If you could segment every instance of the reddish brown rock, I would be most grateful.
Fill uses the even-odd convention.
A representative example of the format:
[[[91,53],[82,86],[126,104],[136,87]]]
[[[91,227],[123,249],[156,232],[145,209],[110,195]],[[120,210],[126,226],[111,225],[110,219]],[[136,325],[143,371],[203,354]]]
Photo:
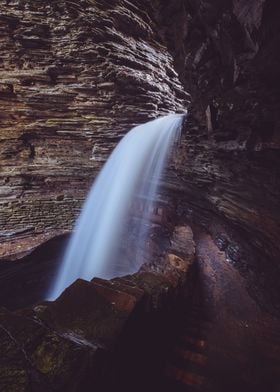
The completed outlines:
[[[0,387],[2,391],[25,391],[36,390],[45,392],[50,391],[62,391],[64,390],[75,391],[84,386],[86,388],[87,382],[97,382],[98,374],[98,370],[96,366],[100,366],[102,362],[101,350],[95,345],[82,340],[77,339],[69,334],[62,336],[44,326],[36,320],[20,315],[15,314],[2,309],[0,313],[0,340],[1,352],[6,354],[1,356],[0,363]],[[88,370],[92,370],[96,368],[95,376],[89,375]],[[99,363],[95,366],[97,358],[99,358]]]
[[[3,169],[0,176],[1,234],[17,231],[32,226],[37,233],[71,229],[86,194],[96,174],[120,138],[134,125],[144,122],[161,114],[185,109],[188,96],[184,91],[173,68],[173,60],[163,42],[158,39],[156,22],[152,14],[143,8],[143,4],[124,1],[111,2],[86,0],[79,4],[66,0],[59,4],[17,0],[0,6],[0,21],[2,54],[0,94],[1,124],[1,161]]]
[[[11,385],[12,390],[28,391],[32,389],[43,391],[88,391],[94,389],[110,390],[114,377],[123,377],[121,369],[117,371],[119,365],[130,361],[131,371],[138,371],[137,359],[134,366],[127,351],[130,346],[130,337],[144,339],[141,349],[136,346],[134,355],[141,357],[143,348],[149,350],[151,338],[156,340],[155,333],[162,321],[162,313],[170,311],[175,305],[182,293],[190,295],[193,279],[194,245],[193,247],[191,228],[181,226],[176,228],[172,245],[173,252],[180,252],[183,268],[178,268],[177,263],[167,263],[165,258],[159,259],[157,272],[151,263],[150,271],[148,265],[136,274],[108,281],[103,279],[95,278],[90,282],[79,279],[66,289],[56,301],[39,303],[35,306],[14,312],[10,312],[3,308],[0,314],[0,348],[5,354],[0,360],[0,389],[8,391]],[[189,251],[180,249],[181,241],[187,234]],[[113,379],[107,378],[110,373]],[[183,254],[188,256],[183,260]]]
[[[271,310],[279,308],[279,260],[280,212],[279,197],[280,184],[279,123],[280,61],[278,48],[280,40],[279,21],[279,2],[258,0],[246,1],[194,0],[190,1],[170,1],[167,6],[164,1],[158,1],[158,15],[168,47],[175,59],[175,66],[182,82],[192,97],[192,104],[173,170],[165,182],[168,189],[172,189],[178,202],[178,213],[182,218],[192,220],[193,224],[203,224],[216,238],[226,235],[228,242],[227,253],[248,281],[253,295],[258,297],[258,301]],[[175,15],[176,23],[170,23],[170,15]]]

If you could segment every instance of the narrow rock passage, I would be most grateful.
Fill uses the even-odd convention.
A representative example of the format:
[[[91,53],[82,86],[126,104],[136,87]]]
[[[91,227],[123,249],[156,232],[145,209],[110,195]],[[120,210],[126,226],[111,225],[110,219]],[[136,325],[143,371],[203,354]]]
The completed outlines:
[[[262,311],[248,293],[246,287],[246,282],[226,258],[225,253],[219,250],[208,233],[199,232],[196,239],[199,276],[199,290],[195,296],[191,310],[187,310],[181,324],[181,332],[170,356],[166,371],[169,380],[170,390],[187,391],[193,391],[197,390],[213,392],[238,391],[280,391],[280,324],[279,320]]]
[[[182,315],[181,324],[181,332],[177,338],[166,367],[166,372],[168,380],[166,391],[190,391],[203,390],[204,387],[207,381],[205,375],[205,367],[208,360],[207,355],[207,346],[206,337],[207,321],[201,311],[201,299],[200,292],[198,289],[194,296],[192,308]]]

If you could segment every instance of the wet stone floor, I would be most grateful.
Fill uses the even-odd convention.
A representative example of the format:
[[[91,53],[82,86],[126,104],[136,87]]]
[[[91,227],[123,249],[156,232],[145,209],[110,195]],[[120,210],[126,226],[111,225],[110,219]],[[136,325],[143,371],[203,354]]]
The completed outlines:
[[[196,239],[199,281],[197,292],[190,310],[188,309],[182,319],[180,330],[174,346],[167,362],[166,371],[167,379],[166,390],[177,391],[234,392],[239,391],[256,392],[261,391],[280,392],[280,320],[262,311],[248,293],[246,287],[246,282],[226,258],[225,253],[219,250],[208,233],[200,232]]]

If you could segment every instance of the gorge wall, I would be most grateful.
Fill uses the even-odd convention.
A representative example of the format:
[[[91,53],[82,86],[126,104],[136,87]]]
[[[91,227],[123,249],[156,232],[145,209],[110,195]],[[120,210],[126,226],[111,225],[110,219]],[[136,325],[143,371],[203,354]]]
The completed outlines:
[[[181,26],[177,24],[164,33],[170,49],[174,56],[177,69],[185,87],[190,91],[193,100],[189,129],[185,137],[185,144],[182,148],[188,160],[178,171],[184,196],[181,208],[196,222],[202,221],[212,233],[221,249],[225,249],[232,262],[246,277],[248,282],[252,280],[256,283],[248,283],[250,291],[258,296],[258,291],[270,294],[267,302],[277,307],[279,302],[278,278],[279,274],[279,243],[280,227],[279,223],[280,155],[279,113],[280,105],[280,60],[278,48],[280,39],[279,19],[279,4],[275,1],[206,1],[193,0],[169,6],[168,13],[177,12]],[[167,10],[162,9],[161,15],[162,25],[166,25],[168,17]]]
[[[167,112],[186,110],[189,98],[186,91],[190,92],[192,99],[188,121],[182,135],[181,145],[164,182],[166,192],[173,194],[181,219],[206,226],[215,238],[221,249],[225,249],[230,260],[248,279],[251,292],[256,296],[264,289],[273,308],[278,306],[279,246],[280,224],[279,213],[280,165],[279,114],[280,78],[279,39],[279,7],[276,0],[203,0],[151,1],[98,0],[46,2],[26,0],[1,4],[1,31],[2,55],[0,92],[1,118],[1,160],[3,167],[1,174],[1,234],[6,235],[27,228],[34,232],[54,233],[70,228],[88,189],[99,168],[122,135],[133,125]]]
[[[173,59],[157,35],[156,23],[148,6],[143,7],[143,2],[113,1],[18,1],[1,2],[0,17],[2,54],[1,59],[0,104],[1,118],[1,222],[1,234],[4,239],[9,235],[28,229],[31,235],[41,232],[52,234],[65,229],[70,229],[93,179],[115,145],[132,126],[164,113],[185,110],[188,97],[178,79],[173,67]]]

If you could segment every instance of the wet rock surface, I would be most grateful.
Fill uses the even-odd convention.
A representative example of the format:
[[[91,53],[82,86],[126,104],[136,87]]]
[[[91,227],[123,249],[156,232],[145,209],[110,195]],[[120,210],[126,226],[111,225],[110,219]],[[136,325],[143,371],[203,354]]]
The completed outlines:
[[[280,350],[279,319],[262,310],[250,294],[245,280],[227,258],[225,251],[220,251],[209,234],[201,230],[196,233],[196,242],[199,285],[196,286],[196,291],[192,304],[182,311],[182,317],[178,332],[166,368],[168,390],[180,391],[186,389],[190,391],[198,390],[219,392],[240,390],[245,391],[262,391],[267,388],[276,392],[279,388],[279,374],[280,364],[279,360]]]
[[[85,1],[79,5],[68,0],[59,5],[28,1],[14,1],[1,6],[1,25],[3,48],[0,97],[2,112],[1,146],[3,169],[1,173],[1,239],[6,245],[8,233],[18,237],[20,231],[31,228],[30,237],[46,232],[51,233],[71,229],[91,182],[117,141],[134,125],[166,112],[185,110],[189,91],[192,97],[191,109],[178,151],[174,156],[167,175],[163,182],[167,193],[172,189],[181,216],[206,225],[215,236],[226,231],[229,238],[228,255],[252,282],[252,288],[261,299],[263,287],[267,294],[266,302],[272,302],[274,308],[279,306],[279,289],[268,294],[279,273],[279,166],[279,65],[278,46],[279,42],[278,5],[277,1],[177,1],[129,2],[120,0],[115,2]],[[252,259],[247,269],[240,255],[245,251]]]
[[[58,3],[29,0],[2,2],[0,6],[1,51],[0,92],[1,126],[1,196],[1,234],[13,232],[32,226],[34,234],[43,230],[56,231],[62,229],[70,229],[93,179],[113,148],[124,134],[134,125],[144,122],[161,114],[185,109],[188,98],[173,68],[173,60],[163,41],[158,39],[155,18],[146,3],[122,1],[65,1]]]
[[[0,261],[0,306],[4,306],[11,310],[23,308],[34,304],[42,300],[46,297],[46,293],[57,272],[65,249],[69,239],[69,235],[62,235],[45,242],[30,254],[16,261],[8,259]],[[30,238],[27,242],[30,243]]]
[[[167,267],[159,261],[157,270],[147,265],[138,273],[109,281],[95,278],[90,282],[79,279],[66,289],[55,302],[42,302],[30,307],[12,312],[2,307],[0,314],[0,348],[5,353],[0,362],[0,389],[4,391],[28,391],[32,390],[53,391],[86,391],[96,387],[100,391],[111,390],[112,385],[125,385],[130,378],[122,370],[115,372],[121,364],[130,363],[131,371],[141,372],[146,383],[149,379],[146,374],[147,366],[131,362],[128,352],[131,348],[130,339],[137,340],[140,328],[143,342],[138,349],[136,344],[134,354],[146,357],[150,351],[157,359],[158,355],[156,348],[159,343],[156,332],[164,319],[167,325],[162,330],[162,337],[170,327],[170,316],[179,299],[183,294],[185,299],[190,296],[193,281],[194,243],[191,228],[182,226],[174,231],[176,242],[172,243],[173,255],[180,254],[180,264],[167,263]],[[185,242],[188,246],[184,252],[177,244]],[[37,258],[40,253],[37,249]]]
[[[93,357],[97,355],[98,350],[98,346],[67,336],[62,336],[49,329],[44,326],[37,320],[10,312],[2,308],[0,316],[1,344],[1,352],[6,353],[1,358],[0,383],[2,391],[28,391],[32,390],[45,391],[51,391],[66,390],[73,391],[82,386],[89,376],[89,366],[93,365]]]
[[[279,145],[279,35],[279,3],[275,0],[244,0],[136,1],[95,1],[50,3],[14,0],[1,5],[0,23],[2,48],[0,95],[1,121],[1,232],[0,240],[7,243],[7,235],[14,237],[26,235],[70,229],[93,179],[114,145],[131,126],[163,113],[185,109],[188,90],[192,96],[192,105],[177,153],[173,157],[166,177],[163,181],[163,193],[172,194],[178,218],[177,227],[185,226],[186,221],[203,226],[207,233],[196,239],[199,245],[199,264],[202,271],[200,284],[207,292],[208,301],[206,309],[212,309],[209,342],[218,349],[209,351],[210,364],[204,376],[211,378],[210,390],[240,389],[255,390],[259,386],[276,390],[279,355],[277,334],[279,309],[280,162]],[[2,368],[0,380],[8,392],[10,386],[24,391],[42,384],[47,391],[54,387],[71,390],[62,366],[52,364],[61,346],[65,363],[73,347],[83,354],[70,360],[66,373],[79,363],[86,390],[88,381],[83,370],[95,355],[104,349],[110,340],[109,332],[99,319],[96,335],[88,328],[86,314],[76,305],[83,329],[79,329],[70,305],[76,295],[87,304],[90,321],[92,316],[87,296],[96,298],[96,309],[102,305],[114,336],[121,334],[132,321],[134,332],[139,319],[129,316],[139,304],[148,311],[172,305],[177,293],[175,287],[187,266],[184,262],[186,256],[171,248],[163,259],[157,241],[151,241],[151,248],[163,264],[146,266],[135,276],[112,281],[77,282],[54,304],[44,304],[17,314],[2,310],[1,346],[8,355],[0,360]],[[24,340],[32,330],[44,346],[40,350],[32,339],[31,348],[25,346],[17,335],[16,323],[26,324]],[[155,320],[155,331],[160,335],[161,325],[167,325],[167,319]],[[125,351],[130,359],[136,338],[132,332],[130,341],[132,349]],[[119,365],[130,370],[133,377],[133,366],[124,361]],[[201,378],[190,378],[200,388]],[[172,244],[181,246],[175,234]],[[51,368],[45,362],[50,351]],[[220,367],[227,376],[220,378]],[[112,381],[118,377],[111,369]],[[158,352],[163,348],[158,340]],[[270,334],[276,338],[265,339]],[[195,356],[197,362],[204,358]]]
[[[192,95],[192,105],[177,157],[172,169],[176,174],[171,174],[165,185],[172,188],[177,195],[179,207],[179,215],[183,214],[195,223],[200,222],[215,236],[227,232],[227,255],[252,283],[252,288],[260,301],[265,292],[267,305],[279,309],[279,291],[275,277],[279,277],[279,210],[280,169],[279,138],[279,58],[278,49],[280,38],[278,19],[279,15],[279,4],[275,1],[195,1],[169,2],[167,7],[164,2],[158,2],[159,8],[158,16],[162,26],[161,33],[165,38],[169,49],[175,58],[175,67],[185,87]],[[170,21],[169,14],[176,15],[176,25]],[[271,295],[267,294],[273,286]]]

